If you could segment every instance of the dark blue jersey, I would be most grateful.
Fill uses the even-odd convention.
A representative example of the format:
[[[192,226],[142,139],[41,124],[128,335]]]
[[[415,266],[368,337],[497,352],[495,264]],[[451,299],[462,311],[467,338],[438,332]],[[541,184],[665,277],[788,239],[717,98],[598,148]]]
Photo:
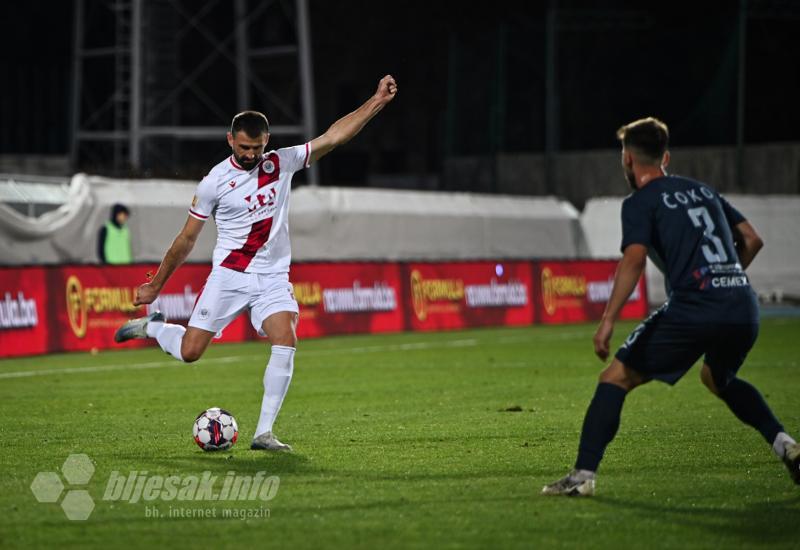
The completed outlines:
[[[670,301],[680,302],[673,307],[685,307],[687,315],[695,319],[701,310],[705,319],[711,321],[724,320],[741,321],[743,317],[752,318],[755,314],[753,293],[738,257],[733,238],[733,228],[746,218],[709,186],[691,179],[674,176],[665,176],[653,180],[626,198],[622,206],[622,223],[623,229],[622,250],[633,243],[648,247],[648,254],[664,273],[669,289]]]

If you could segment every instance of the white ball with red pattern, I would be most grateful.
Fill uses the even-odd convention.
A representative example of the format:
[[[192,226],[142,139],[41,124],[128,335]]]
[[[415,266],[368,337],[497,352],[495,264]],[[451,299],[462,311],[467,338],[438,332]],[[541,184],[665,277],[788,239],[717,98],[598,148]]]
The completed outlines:
[[[231,448],[238,438],[238,426],[236,421],[232,414],[226,410],[216,407],[207,410],[198,415],[193,426],[193,433],[194,439],[198,446],[205,451],[210,451],[227,450]]]

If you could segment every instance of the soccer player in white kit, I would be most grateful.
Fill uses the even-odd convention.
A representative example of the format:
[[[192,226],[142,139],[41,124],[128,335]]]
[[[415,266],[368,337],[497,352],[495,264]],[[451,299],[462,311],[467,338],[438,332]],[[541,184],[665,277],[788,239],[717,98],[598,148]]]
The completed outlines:
[[[165,255],[156,274],[137,289],[134,306],[152,303],[175,270],[186,260],[209,215],[214,217],[219,233],[213,256],[213,268],[195,305],[187,327],[168,323],[160,312],[127,322],[117,332],[115,338],[118,343],[134,338],[155,338],[165,352],[184,362],[194,362],[200,358],[215,335],[246,310],[255,329],[271,343],[271,355],[263,378],[264,390],[260,415],[251,448],[261,450],[291,450],[290,446],[277,440],[271,431],[291,381],[296,343],[298,307],[288,278],[291,258],[288,224],[288,207],[292,176],[297,171],[307,167],[352,138],[396,96],[397,86],[393,77],[388,75],[379,81],[376,93],[358,109],[335,122],[324,134],[303,145],[264,152],[270,136],[267,118],[256,111],[245,111],[235,116],[227,139],[233,154],[214,167],[198,186],[186,223]]]

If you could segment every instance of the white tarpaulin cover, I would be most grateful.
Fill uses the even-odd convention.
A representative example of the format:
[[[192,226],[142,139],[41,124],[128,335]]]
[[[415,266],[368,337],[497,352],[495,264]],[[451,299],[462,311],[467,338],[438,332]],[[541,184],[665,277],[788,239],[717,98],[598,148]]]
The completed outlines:
[[[591,199],[581,216],[568,202],[551,197],[526,197],[350,188],[300,187],[291,194],[290,225],[294,261],[511,259],[556,258],[619,258],[621,197]],[[123,203],[131,210],[130,224],[134,261],[159,261],[185,222],[196,182],[165,180],[117,180],[79,174],[72,178],[65,204],[36,218],[28,218],[0,201],[0,265],[96,263],[97,232],[109,217],[112,204]],[[758,292],[800,297],[800,196],[774,196],[728,195],[728,199],[753,223],[767,244],[748,272]],[[217,233],[211,220],[200,236],[189,261],[210,261]],[[647,271],[651,302],[665,299],[661,274],[649,263]]]
[[[530,258],[534,257],[575,258],[583,245],[577,211],[567,202],[550,197],[532,198],[481,195],[462,193],[443,193],[366,189],[302,187],[293,193],[290,213],[290,228],[294,258],[298,260],[322,259],[327,260],[362,259],[372,260]]]
[[[754,226],[766,244],[747,271],[755,289],[760,293],[800,297],[800,215],[800,197],[776,195],[769,196],[735,195],[731,194],[725,196]],[[619,197],[605,197],[589,200],[582,214],[581,221],[591,258],[612,258],[620,256],[621,230],[620,208],[623,199]],[[664,301],[665,297],[663,278],[652,263],[648,262],[647,274],[650,302]]]
[[[548,197],[538,198],[365,189],[300,187],[291,194],[290,227],[294,261],[366,259],[370,260],[518,258],[574,258],[585,253],[577,211],[567,202]],[[109,217],[112,204],[120,202],[131,210],[130,228],[134,261],[159,261],[186,220],[196,183],[162,180],[116,180],[79,174],[72,179],[69,203],[37,218],[27,218],[0,202],[0,264],[11,265],[97,262],[97,232]],[[216,235],[215,227],[206,227],[189,259],[193,261],[210,261]]]
[[[187,208],[191,201],[195,184],[190,182],[178,182],[167,180],[146,180],[131,182],[78,174],[72,178],[68,202],[58,208],[35,218],[23,216],[7,205],[0,203],[0,265],[83,263],[97,263],[97,237],[99,229],[110,217],[111,205],[121,202],[131,210],[130,228],[134,261],[160,260],[172,240],[185,222]],[[210,257],[214,241],[213,232],[205,230],[197,246],[200,258]]]

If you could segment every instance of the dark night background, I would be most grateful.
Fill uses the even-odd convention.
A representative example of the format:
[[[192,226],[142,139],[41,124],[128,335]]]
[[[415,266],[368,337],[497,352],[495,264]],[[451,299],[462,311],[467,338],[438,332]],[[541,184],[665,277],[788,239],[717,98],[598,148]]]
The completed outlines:
[[[395,75],[401,90],[397,100],[357,138],[321,167],[323,183],[364,185],[368,174],[437,174],[446,158],[504,152],[541,152],[545,146],[545,2],[472,3],[417,1],[385,3],[361,0],[309,1],[318,133],[363,102],[386,72]],[[602,2],[559,1],[559,27],[557,39],[559,151],[616,148],[615,131],[620,124],[645,115],[661,116],[670,126],[674,146],[733,145],[736,141],[739,2],[660,3],[655,9],[635,1]],[[73,5],[72,1],[4,4],[0,34],[3,40],[0,154],[68,154]],[[800,141],[800,2],[750,1],[747,6],[745,143]],[[208,126],[226,125],[237,110],[233,63],[220,55],[195,81],[200,94],[185,89],[177,106],[154,114],[153,122]],[[169,24],[182,25],[181,13],[149,23],[148,32],[168,34],[170,38],[145,42],[146,86],[161,87],[177,84],[213,51],[209,41],[195,29],[170,33]],[[198,177],[228,151],[223,135],[218,142],[150,143],[144,154],[144,174]],[[274,13],[292,8],[292,2],[274,2],[252,18],[249,30],[252,47],[294,40],[294,29]],[[232,4],[222,0],[202,14],[201,24],[232,54]],[[292,93],[297,89],[296,61],[277,60],[258,74],[263,81]],[[111,66],[86,77],[83,109],[99,104],[113,89]],[[113,19],[96,9],[86,33],[98,46],[113,40]],[[266,112],[274,124],[292,123],[288,116],[253,89],[253,107]],[[78,167],[103,173],[104,151],[80,157]],[[174,1],[191,15],[204,3]],[[283,146],[302,139],[276,136],[273,144]],[[200,95],[220,106],[214,110]]]

